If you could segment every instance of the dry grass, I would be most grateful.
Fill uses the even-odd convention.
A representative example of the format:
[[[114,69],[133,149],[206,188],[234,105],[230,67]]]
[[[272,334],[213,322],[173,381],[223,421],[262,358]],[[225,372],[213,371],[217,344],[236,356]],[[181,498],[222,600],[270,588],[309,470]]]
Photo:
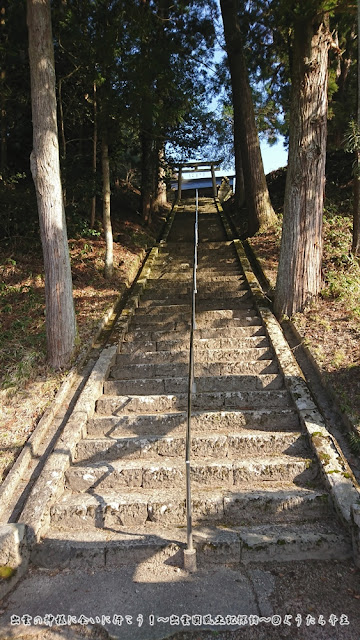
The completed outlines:
[[[343,410],[353,416],[357,424],[360,425],[360,271],[359,262],[350,256],[351,241],[351,218],[327,213],[324,220],[323,288],[320,296],[303,314],[297,314],[293,320],[304,341],[312,351],[325,377],[337,394]],[[278,229],[271,229],[250,239],[251,243],[261,261],[264,270],[272,285],[275,285],[280,242]]]
[[[45,309],[43,268],[40,244],[17,241],[16,245],[8,243],[0,248],[0,446],[0,481],[4,478],[47,407],[53,399],[66,373],[51,370],[46,361],[46,344],[44,314]],[[90,343],[103,316],[116,300],[122,285],[133,281],[144,255],[144,249],[156,240],[163,218],[156,219],[151,229],[145,229],[140,223],[139,217],[126,210],[126,219],[118,219],[114,226],[114,252],[115,274],[109,282],[105,280],[103,274],[105,248],[103,239],[99,236],[87,238],[70,238],[69,243],[73,277],[73,288],[78,330],[77,354]]]

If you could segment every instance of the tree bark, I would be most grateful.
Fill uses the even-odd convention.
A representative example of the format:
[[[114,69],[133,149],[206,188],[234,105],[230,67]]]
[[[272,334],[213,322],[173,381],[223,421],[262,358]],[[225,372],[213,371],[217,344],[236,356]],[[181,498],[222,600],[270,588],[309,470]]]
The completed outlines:
[[[292,79],[292,93],[290,122],[289,157],[285,195],[282,239],[275,300],[275,311],[280,316],[284,315],[291,317],[294,313],[302,311],[319,293],[321,284],[323,198],[324,192],[327,131],[327,92],[329,33],[327,16],[297,20],[294,33],[294,53]]]
[[[246,203],[248,211],[248,235],[253,235],[256,231],[273,223],[276,218],[269,196],[263,165],[256,123],[251,91],[243,49],[243,43],[238,14],[238,4],[236,0],[220,0],[227,53],[231,78],[234,114],[234,135],[236,170],[236,182],[241,188],[241,176],[240,163],[242,159]]]
[[[356,158],[354,181],[354,192],[353,215],[352,253],[355,255],[359,255],[360,251],[360,150],[358,147],[355,152]],[[360,37],[358,36],[358,50],[357,73],[357,126],[359,132],[360,130]],[[358,34],[360,26],[360,2],[358,2],[357,13]]]
[[[240,125],[238,122],[236,127],[235,125],[235,105],[234,106],[234,129],[233,133],[234,137],[234,146],[235,168],[235,199],[234,201],[237,212],[242,208],[245,202],[245,193],[244,176],[242,159],[241,154],[241,145],[239,133],[240,131]],[[239,112],[239,110],[237,107],[236,111]]]
[[[67,153],[66,144],[65,129],[63,108],[62,93],[62,89],[63,79],[60,79],[58,83],[58,94],[59,112],[61,144],[61,168],[62,178],[63,192],[64,206],[67,206],[66,171],[66,151]]]
[[[97,161],[97,139],[98,135],[97,120],[97,93],[96,95],[97,87],[95,81],[93,86],[94,102],[94,118],[93,141],[93,171],[94,189],[96,189],[96,183]],[[91,204],[91,208],[90,227],[93,228],[95,227],[96,211],[96,191],[92,198]]]
[[[0,146],[0,173],[3,178],[7,167],[7,133],[6,110],[5,83],[6,85],[6,71],[3,65],[0,74]],[[6,10],[5,6],[2,6],[0,12],[0,27],[1,31],[0,36],[5,48],[5,42],[7,45],[7,39],[4,34],[6,22]]]
[[[76,325],[72,291],[72,283],[66,226],[60,172],[55,85],[55,73],[50,6],[50,0],[27,0],[27,18],[29,37],[29,49],[33,129],[33,150],[31,156],[31,169],[35,185],[40,223],[41,238],[44,257],[47,347],[50,365],[58,369],[68,365],[73,353],[76,334]]]
[[[104,274],[106,278],[112,278],[114,268],[113,265],[113,239],[111,219],[110,196],[110,178],[109,157],[107,136],[105,131],[102,131],[102,166],[103,188],[103,223],[106,247],[105,258],[105,265]]]
[[[141,140],[141,148],[142,152],[141,161],[141,199],[142,215],[146,224],[151,224],[154,177],[154,164],[153,141],[151,133],[152,121],[151,106],[144,104],[142,110],[141,127],[142,125]]]
[[[156,184],[156,191],[154,200],[153,205],[153,210],[158,211],[160,207],[165,207],[167,203],[167,196],[165,179],[164,160],[164,144],[161,144],[157,151],[157,168],[156,173],[157,177]]]

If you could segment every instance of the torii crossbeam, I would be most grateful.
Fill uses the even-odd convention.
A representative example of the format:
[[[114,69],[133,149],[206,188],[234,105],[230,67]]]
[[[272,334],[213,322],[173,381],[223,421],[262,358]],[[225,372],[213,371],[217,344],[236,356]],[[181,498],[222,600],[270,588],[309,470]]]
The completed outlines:
[[[181,200],[182,178],[183,169],[190,173],[198,171],[201,166],[201,171],[211,171],[212,182],[214,197],[217,197],[217,189],[215,171],[216,170],[220,169],[221,160],[217,161],[199,162],[192,162],[188,163],[180,164],[178,170],[178,188],[177,201]]]

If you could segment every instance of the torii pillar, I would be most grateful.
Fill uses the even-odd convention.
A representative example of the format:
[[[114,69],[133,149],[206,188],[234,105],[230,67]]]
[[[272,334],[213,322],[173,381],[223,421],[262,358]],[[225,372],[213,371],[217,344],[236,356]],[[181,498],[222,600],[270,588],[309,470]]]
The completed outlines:
[[[182,181],[182,165],[179,166],[178,175],[178,187],[177,200],[180,201],[181,199]]]
[[[217,198],[217,189],[215,172],[214,163],[211,163],[211,167],[212,183],[213,188],[214,198]]]

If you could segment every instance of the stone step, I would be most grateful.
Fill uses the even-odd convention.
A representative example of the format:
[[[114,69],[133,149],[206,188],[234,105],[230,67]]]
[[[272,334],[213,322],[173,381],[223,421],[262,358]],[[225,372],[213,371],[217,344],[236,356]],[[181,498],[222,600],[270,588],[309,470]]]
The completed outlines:
[[[166,527],[173,525],[183,525],[186,521],[186,499],[183,491],[171,490],[155,492],[149,489],[137,490],[122,489],[121,493],[95,491],[97,495],[89,494],[74,494],[65,492],[51,509],[51,524],[59,529],[76,530],[90,530],[96,527],[118,531],[125,527],[145,527],[147,522],[156,523]],[[309,522],[321,518],[327,518],[333,516],[329,496],[325,491],[299,488],[290,483],[284,487],[275,487],[265,491],[253,489],[249,491],[194,490],[192,497],[192,519],[194,525],[217,524],[222,521],[232,526],[277,523]]]
[[[205,271],[230,272],[239,270],[239,262],[236,256],[230,256],[223,252],[218,254],[218,252],[213,252],[209,254],[202,254],[200,251],[198,255],[197,268],[199,270]],[[183,270],[192,269],[194,264],[194,254],[188,256],[160,255],[154,263],[154,272],[162,270],[166,268],[172,270]]]
[[[154,307],[172,306],[177,307],[184,305],[188,306],[191,305],[192,296],[191,291],[184,293],[177,293],[177,287],[174,293],[174,289],[166,295],[161,291],[155,291],[142,294],[139,309],[151,309]],[[240,301],[249,300],[250,294],[247,288],[237,286],[237,289],[230,291],[204,292],[198,289],[196,296],[196,308],[207,303],[211,302],[215,305],[222,305],[227,304],[227,308],[233,308],[233,302],[237,304]],[[221,306],[213,307],[221,309]]]
[[[219,411],[223,410],[232,411],[236,409],[251,410],[262,410],[264,406],[268,409],[283,409],[292,406],[288,392],[284,390],[269,390],[253,391],[234,391],[194,393],[192,397],[192,407],[194,411]],[[152,413],[167,413],[187,410],[188,397],[186,392],[178,394],[151,394],[143,396],[138,394],[127,394],[114,396],[104,395],[99,398],[96,405],[98,415],[121,415],[135,412],[139,414]]]
[[[195,368],[195,376],[196,392],[193,397],[193,405],[196,406],[196,394],[207,392],[213,393],[226,392],[235,392],[261,390],[280,390],[284,388],[284,382],[282,374],[234,375],[225,375],[197,377],[198,365]],[[179,377],[139,378],[135,377],[118,380],[109,380],[104,383],[104,394],[109,395],[123,395],[127,394],[148,396],[152,395],[175,394],[181,395],[187,393],[188,387],[188,376]],[[131,375],[132,371],[128,370],[126,374]],[[163,365],[150,365],[149,366],[159,367]],[[133,365],[133,367],[140,367],[143,365]],[[212,409],[212,405],[204,408]],[[179,367],[179,365],[173,365],[173,367]],[[214,407],[218,409],[221,407]]]
[[[222,248],[230,250],[232,249],[233,245],[232,241],[225,238],[217,241],[209,241],[199,244],[199,250],[206,251],[212,249],[216,249],[221,250]],[[205,216],[201,213],[201,204],[199,204],[199,225],[204,222],[205,225],[210,224],[213,220],[221,230],[223,227],[219,215],[215,209],[213,213],[214,214],[206,213]],[[176,237],[172,242],[170,238],[163,246],[165,251],[179,251],[181,252],[186,245],[180,245]],[[192,204],[188,204],[192,208],[188,215],[189,217],[189,223],[193,231],[194,219],[194,212],[193,208],[195,205],[195,199]],[[184,223],[180,213],[176,219],[175,217],[175,224],[178,219],[181,227]],[[193,241],[189,241],[189,246],[193,251]]]
[[[234,328],[248,326],[255,327],[262,326],[261,319],[252,312],[246,313],[239,311],[234,311],[231,316],[228,312],[222,311],[213,311],[211,312],[204,312],[196,317],[196,327],[199,329]],[[142,315],[138,314],[132,320],[130,326],[130,330],[147,330],[154,331],[158,330],[167,331],[183,331],[190,329],[190,320],[180,320],[179,315],[173,314],[173,319],[169,313],[167,317]]]
[[[188,270],[188,272],[170,272],[164,269],[164,271],[156,274],[152,271],[151,277],[148,281],[149,283],[158,281],[169,284],[171,282],[189,282],[191,287],[193,277],[192,270]],[[243,282],[243,276],[239,268],[238,274],[222,274],[218,275],[212,274],[207,274],[201,271],[197,275],[197,281],[200,283],[208,284],[212,282],[216,283],[221,282],[225,283],[230,282]]]
[[[233,348],[204,349],[200,343],[194,345],[195,361],[198,363],[226,363],[235,363],[244,362],[245,364],[265,361],[267,365],[273,357],[273,351],[269,348],[258,347],[253,349],[249,348],[240,349],[235,347]],[[130,364],[152,364],[184,362],[189,363],[189,345],[188,343],[182,351],[178,350],[173,352],[169,350],[157,351],[146,350],[123,354],[118,355],[116,359],[116,367],[126,366]]]
[[[151,272],[152,278],[162,278],[169,279],[172,277],[175,279],[180,278],[192,280],[193,274],[193,266],[178,267],[169,263],[159,267],[154,267]],[[238,278],[242,275],[239,266],[227,267],[221,266],[218,268],[215,267],[211,268],[198,268],[197,273],[197,278],[208,281],[210,281],[214,278],[221,277],[225,279],[229,277]]]
[[[197,563],[200,568],[218,564],[236,566],[240,563],[287,562],[311,560],[344,560],[352,558],[352,548],[350,539],[334,521],[320,523],[295,524],[291,527],[287,524],[247,526],[233,528],[215,527],[194,527],[194,543],[197,553]],[[146,527],[137,527],[136,533],[126,532],[110,532],[101,528],[90,531],[80,530],[67,532],[53,528],[45,539],[35,545],[32,550],[31,559],[33,565],[49,569],[80,568],[98,569],[103,568],[111,569],[125,565],[136,566],[143,562],[151,565],[164,564],[183,567],[183,551],[186,547],[186,529],[177,527],[165,529],[154,523],[147,523]]]
[[[234,338],[239,341],[249,338],[265,337],[266,333],[262,324],[233,327],[219,328],[209,328],[195,329],[194,334],[194,339],[195,343],[199,339],[214,339],[223,338],[230,339]],[[189,339],[190,335],[189,328],[182,330],[158,330],[151,328],[145,329],[130,330],[125,337],[125,343],[147,340],[155,342],[159,341],[168,340]]]
[[[229,411],[204,411],[192,413],[191,424],[192,434],[203,433],[215,433],[240,429],[270,431],[287,431],[300,430],[298,414],[290,408],[282,409],[269,409]],[[123,437],[146,436],[154,434],[177,436],[184,435],[187,423],[187,411],[159,414],[122,414],[114,416],[99,416],[95,412],[95,417],[89,420],[87,427],[88,436],[96,438],[106,437],[117,438]]]
[[[191,458],[218,458],[239,459],[243,457],[255,457],[273,454],[285,454],[293,456],[308,455],[308,446],[305,436],[296,432],[258,432],[208,433],[204,430],[203,434],[193,433],[191,441]],[[85,438],[78,443],[75,457],[76,463],[95,463],[104,461],[145,459],[149,457],[157,462],[165,457],[170,458],[180,457],[185,459],[185,429],[181,436],[171,435],[152,435],[127,437]]]
[[[310,482],[317,482],[318,468],[311,458],[303,458],[284,455],[273,456],[265,456],[243,460],[211,459],[213,458],[192,460],[190,464],[190,474],[192,486],[231,488],[232,487],[247,487],[255,482],[271,482],[278,481],[293,482],[298,486],[305,486]],[[65,474],[65,486],[72,491],[77,492],[94,491],[100,489],[121,490],[122,487],[136,488],[160,489],[185,487],[185,462],[167,458],[161,460],[147,459],[145,460],[138,459],[132,460],[125,459],[98,463],[75,464],[69,467]]]
[[[252,337],[230,338],[194,338],[194,349],[195,357],[199,353],[209,350],[222,349],[239,349],[241,344],[243,353],[248,352],[253,352],[252,360],[257,360],[256,350],[269,349],[269,342],[266,336]],[[189,350],[189,342],[190,336],[189,334],[184,338],[153,341],[145,339],[139,339],[132,341],[126,341],[121,344],[121,354],[131,354],[147,352],[168,352],[175,353]]]
[[[239,299],[237,302],[229,300],[219,301],[204,301],[200,304],[196,304],[196,326],[205,321],[210,324],[215,320],[220,319],[232,319],[245,318],[249,316],[258,317],[254,308],[247,296],[245,300]],[[134,318],[135,322],[141,322],[166,323],[172,321],[186,320],[191,317],[191,304],[187,305],[169,305],[165,306],[159,305],[148,308],[144,308],[140,307],[136,310]]]
[[[244,279],[239,278],[235,281],[231,281],[224,287],[223,283],[216,283],[206,284],[204,281],[197,291],[197,296],[199,297],[203,296],[208,297],[214,296],[219,297],[226,297],[238,291],[240,292],[248,290],[248,286]],[[155,297],[165,297],[174,296],[175,285],[168,284],[160,280],[152,280],[150,284],[147,285],[141,298],[143,300],[152,299]],[[180,296],[190,295],[192,290],[192,280],[190,283],[180,282],[176,285],[176,293]]]

